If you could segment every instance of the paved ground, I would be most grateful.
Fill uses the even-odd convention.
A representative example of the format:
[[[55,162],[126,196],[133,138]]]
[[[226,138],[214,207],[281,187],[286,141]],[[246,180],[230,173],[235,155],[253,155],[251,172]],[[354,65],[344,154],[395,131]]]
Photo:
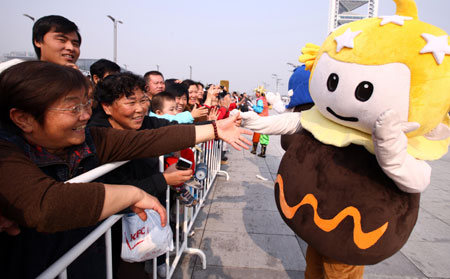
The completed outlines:
[[[268,279],[277,278],[302,278],[305,267],[304,257],[307,245],[293,233],[282,220],[276,208],[273,191],[274,181],[283,152],[279,142],[279,137],[271,136],[268,151],[268,156],[264,159],[251,154],[248,150],[228,152],[229,164],[221,168],[230,174],[230,180],[226,181],[222,176],[218,178],[195,228],[195,234],[190,240],[190,247],[198,247],[204,251],[207,257],[207,269],[203,271],[199,257],[186,255],[172,278],[223,278],[227,279],[242,278]],[[450,278],[450,153],[442,159],[431,163],[433,170],[432,183],[422,196],[418,222],[407,244],[395,255],[379,264],[366,267],[364,278]],[[257,173],[269,180],[265,181],[256,178]]]

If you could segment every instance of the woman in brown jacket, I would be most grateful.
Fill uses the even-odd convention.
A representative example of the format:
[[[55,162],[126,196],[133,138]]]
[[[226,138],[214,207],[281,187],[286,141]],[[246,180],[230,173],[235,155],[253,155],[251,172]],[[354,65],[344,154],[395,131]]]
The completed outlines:
[[[16,65],[3,72],[0,76],[0,213],[5,217],[20,224],[21,233],[17,236],[10,236],[0,232],[0,269],[5,278],[33,278],[37,276],[88,233],[96,223],[127,207],[144,217],[144,209],[155,209],[161,216],[161,222],[165,226],[166,212],[157,199],[134,186],[96,183],[63,183],[68,180],[104,163],[132,159],[157,156],[192,146],[197,143],[220,137],[238,148],[249,142],[241,136],[242,131],[235,126],[232,120],[201,126],[181,125],[166,127],[154,130],[136,131],[85,127],[91,115],[91,101],[87,96],[88,86],[85,79],[79,71],[47,62],[31,61]],[[96,272],[94,268],[85,268],[86,264],[99,259],[98,253],[102,250],[97,248],[88,250],[72,264],[73,268],[68,270],[69,278],[103,277],[104,269]]]

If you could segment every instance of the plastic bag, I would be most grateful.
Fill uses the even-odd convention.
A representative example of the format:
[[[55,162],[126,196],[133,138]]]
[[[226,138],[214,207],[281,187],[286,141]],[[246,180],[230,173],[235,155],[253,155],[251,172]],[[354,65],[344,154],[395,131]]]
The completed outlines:
[[[140,262],[155,258],[169,251],[173,251],[173,241],[172,232],[169,225],[162,227],[161,225],[160,216],[155,210],[145,210],[147,216],[147,220],[143,221],[134,213],[126,215],[122,219],[122,242],[121,257],[124,261],[131,262]]]

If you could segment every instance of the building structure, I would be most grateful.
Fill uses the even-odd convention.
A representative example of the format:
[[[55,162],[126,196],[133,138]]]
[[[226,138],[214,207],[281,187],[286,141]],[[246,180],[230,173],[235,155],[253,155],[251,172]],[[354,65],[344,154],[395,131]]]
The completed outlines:
[[[359,20],[366,18],[377,17],[378,13],[378,4],[379,0],[330,0],[329,5],[329,10],[328,33],[331,32],[341,25],[354,21]],[[367,7],[367,12],[363,12],[365,4]],[[358,10],[358,13],[355,11]]]
[[[0,62],[5,62],[14,59],[19,59],[23,61],[37,60],[36,54],[34,52],[18,51],[11,51],[11,52],[3,54],[3,58]],[[82,73],[87,76],[89,75],[90,66],[99,59],[91,59],[81,58],[77,60],[76,64]]]

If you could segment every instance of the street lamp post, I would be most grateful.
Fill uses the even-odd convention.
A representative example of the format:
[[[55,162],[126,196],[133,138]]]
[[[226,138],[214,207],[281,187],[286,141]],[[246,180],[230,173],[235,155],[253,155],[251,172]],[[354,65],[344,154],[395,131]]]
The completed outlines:
[[[299,68],[299,66],[289,62],[286,63],[286,64],[293,67],[292,73],[298,66]]]
[[[272,74],[273,78],[275,78],[276,82],[276,94],[278,91],[278,89],[279,81],[283,80],[280,78],[279,79],[277,74]]]
[[[113,17],[111,15],[107,15],[107,17],[111,19],[113,21],[114,25],[114,54],[113,61],[117,63],[117,23],[123,24],[123,22],[119,20],[117,20]]]
[[[189,66],[190,70],[190,78],[192,81],[192,66]]]
[[[22,15],[28,18],[34,22],[35,20],[35,18],[34,17],[29,15],[30,14],[24,14]]]
[[[156,65],[157,71],[159,71],[159,65]]]

